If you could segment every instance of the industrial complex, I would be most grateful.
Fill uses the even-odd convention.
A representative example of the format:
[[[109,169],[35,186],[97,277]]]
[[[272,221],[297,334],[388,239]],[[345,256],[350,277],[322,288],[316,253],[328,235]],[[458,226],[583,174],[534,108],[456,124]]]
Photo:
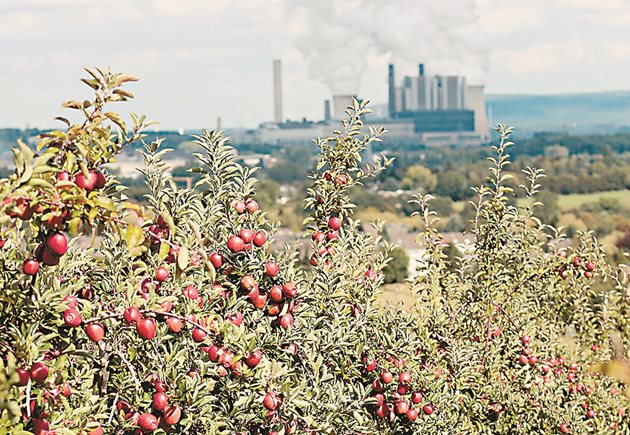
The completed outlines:
[[[390,64],[388,71],[388,100],[387,109],[379,116],[371,116],[366,123],[384,127],[388,130],[387,141],[405,145],[420,145],[434,146],[457,145],[467,146],[485,144],[489,138],[489,126],[486,114],[483,85],[467,85],[465,77],[455,76],[431,76],[425,74],[424,64],[419,64],[417,76],[406,76],[397,81],[394,64]],[[235,142],[245,142],[257,144],[286,145],[303,145],[312,143],[313,138],[326,136],[339,126],[330,127],[344,117],[346,108],[352,105],[353,95],[333,95],[332,100],[324,101],[324,118],[319,121],[302,120],[298,121],[284,120],[282,110],[282,67],[281,60],[273,60],[273,69],[274,121],[262,123],[257,129],[235,131],[231,133]]]

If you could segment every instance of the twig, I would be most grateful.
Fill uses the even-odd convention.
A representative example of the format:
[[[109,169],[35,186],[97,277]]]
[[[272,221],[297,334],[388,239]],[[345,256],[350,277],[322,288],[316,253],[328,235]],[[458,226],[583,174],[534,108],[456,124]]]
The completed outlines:
[[[119,396],[119,392],[117,390],[116,394],[112,407],[107,424],[107,426],[110,426],[111,422],[112,421],[118,400]]]

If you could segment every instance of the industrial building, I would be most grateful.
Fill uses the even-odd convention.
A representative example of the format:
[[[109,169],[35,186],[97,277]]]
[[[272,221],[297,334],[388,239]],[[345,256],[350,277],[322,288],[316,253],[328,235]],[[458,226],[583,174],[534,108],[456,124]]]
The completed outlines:
[[[486,115],[483,86],[467,84],[465,77],[455,76],[430,76],[425,74],[424,64],[418,64],[418,76],[405,76],[397,83],[394,64],[388,66],[388,94],[387,115],[377,118],[372,117],[366,124],[385,127],[389,132],[385,138],[386,142],[399,144],[436,146],[453,145],[479,145],[487,142],[489,138],[489,128]],[[347,107],[352,106],[354,95],[333,95],[332,99],[324,102],[324,115],[322,121],[288,121],[283,119],[282,110],[282,60],[273,60],[273,107],[274,121],[261,124],[258,129],[239,132],[239,139],[252,143],[288,146],[311,144],[314,138],[328,136],[332,130],[337,129],[339,120],[344,118]]]

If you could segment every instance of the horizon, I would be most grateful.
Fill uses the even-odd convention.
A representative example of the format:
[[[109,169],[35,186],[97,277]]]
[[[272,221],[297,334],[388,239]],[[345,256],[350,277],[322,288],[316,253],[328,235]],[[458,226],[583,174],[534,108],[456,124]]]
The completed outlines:
[[[429,73],[465,75],[471,83],[486,82],[486,95],[565,95],[630,92],[630,64],[627,60],[630,48],[630,3],[626,0],[560,0],[552,4],[539,0],[448,0],[439,5],[426,1],[399,0],[396,4],[379,0],[355,0],[346,4],[276,0],[265,4],[252,0],[217,0],[210,5],[200,0],[188,0],[174,4],[164,0],[142,0],[131,4],[117,0],[102,5],[83,0],[27,0],[18,3],[0,0],[0,41],[5,67],[0,74],[0,89],[4,103],[0,108],[1,128],[53,127],[62,102],[87,96],[89,91],[79,80],[85,76],[82,66],[98,66],[139,76],[140,82],[129,86],[136,98],[125,110],[143,113],[166,129],[191,129],[198,125],[214,126],[219,116],[224,126],[250,128],[273,119],[272,59],[283,60],[284,119],[322,119],[324,99],[330,99],[333,89],[358,87],[358,96],[378,104],[387,101],[387,63],[396,63],[398,77],[411,72],[418,62],[425,62]],[[90,30],[77,39],[75,23],[84,23]],[[355,32],[363,23],[371,27],[372,32]],[[349,40],[352,44],[336,44],[337,40]],[[345,18],[349,13],[356,17],[352,22]]]

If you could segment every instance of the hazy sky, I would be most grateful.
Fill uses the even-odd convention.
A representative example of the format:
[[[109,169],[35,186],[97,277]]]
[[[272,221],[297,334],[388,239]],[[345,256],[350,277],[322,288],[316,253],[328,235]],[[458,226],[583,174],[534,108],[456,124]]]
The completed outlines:
[[[475,81],[484,80],[489,93],[551,93],[630,89],[630,2],[622,0],[387,0],[145,0],[0,0],[0,127],[54,126],[53,117],[62,113],[60,101],[88,96],[87,88],[79,82],[83,66],[102,66],[139,76],[142,80],[128,87],[136,96],[136,102],[118,107],[124,111],[133,110],[160,121],[162,128],[214,128],[217,116],[222,116],[224,127],[253,126],[272,117],[272,58],[283,59],[284,115],[290,118],[322,118],[323,100],[331,95],[331,87],[357,87],[361,97],[377,102],[386,102],[387,62],[400,62],[400,72],[411,71],[417,61],[426,61],[429,73],[465,73]]]

